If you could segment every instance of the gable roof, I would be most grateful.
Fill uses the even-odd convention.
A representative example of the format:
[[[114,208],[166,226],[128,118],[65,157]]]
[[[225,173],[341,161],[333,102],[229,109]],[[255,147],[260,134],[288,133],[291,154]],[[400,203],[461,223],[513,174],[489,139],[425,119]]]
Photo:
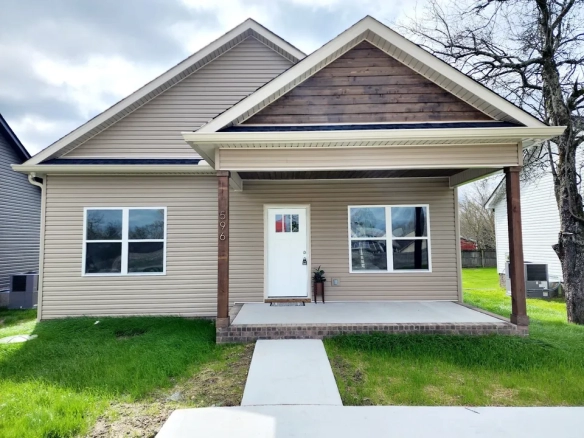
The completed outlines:
[[[495,119],[529,127],[546,127],[544,123],[476,81],[371,17],[367,16],[350,28],[250,95],[200,128],[197,132],[204,133],[216,132],[226,127],[242,123],[296,86],[363,41],[367,41],[378,48],[472,106]]]
[[[22,161],[28,160],[31,156],[15,134],[1,114],[0,115],[0,135],[5,138]]]
[[[60,139],[30,159],[26,164],[31,165],[37,164],[45,160],[58,157],[68,152],[96,135],[153,99],[186,77],[209,63],[242,41],[251,36],[258,40],[294,63],[304,58],[305,54],[252,19],[248,19],[239,25],[144,86]]]
[[[413,123],[436,121],[440,122],[465,121],[493,121],[492,117],[463,101],[378,48],[367,41],[363,41],[358,44],[246,120],[241,124],[278,125],[286,123],[292,124],[339,123]]]

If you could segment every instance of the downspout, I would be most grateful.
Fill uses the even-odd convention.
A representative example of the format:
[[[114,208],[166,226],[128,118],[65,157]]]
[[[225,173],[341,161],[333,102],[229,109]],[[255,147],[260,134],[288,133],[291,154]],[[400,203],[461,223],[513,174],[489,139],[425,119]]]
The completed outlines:
[[[36,176],[36,172],[31,172],[28,176],[29,183],[40,188],[41,190],[41,209],[40,226],[39,249],[39,260],[38,283],[37,313],[37,319],[39,322],[42,318],[42,301],[43,279],[44,255],[45,212],[46,208],[46,177],[39,182],[35,180]]]

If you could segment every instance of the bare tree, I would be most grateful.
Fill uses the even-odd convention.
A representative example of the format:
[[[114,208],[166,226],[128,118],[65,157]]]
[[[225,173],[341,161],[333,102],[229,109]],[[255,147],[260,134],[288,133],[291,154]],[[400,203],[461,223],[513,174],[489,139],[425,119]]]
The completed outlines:
[[[460,229],[461,235],[475,241],[478,249],[482,250],[489,249],[495,249],[496,243],[494,213],[484,207],[489,197],[491,190],[490,179],[483,179],[473,184],[459,201],[460,217]]]
[[[525,157],[526,169],[536,168],[545,159],[552,172],[561,225],[558,241],[553,247],[561,261],[566,295],[568,321],[584,325],[584,214],[582,198],[579,191],[581,165],[577,163],[578,149],[582,147],[584,138],[584,0],[428,0],[422,15],[401,28],[426,48],[516,104],[553,126],[567,126],[565,132],[550,144],[530,150]]]

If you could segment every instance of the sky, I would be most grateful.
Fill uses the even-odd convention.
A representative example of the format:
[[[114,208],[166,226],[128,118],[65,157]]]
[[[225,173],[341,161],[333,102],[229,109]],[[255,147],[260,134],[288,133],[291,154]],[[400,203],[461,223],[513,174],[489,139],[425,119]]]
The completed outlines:
[[[365,16],[371,15],[389,26],[410,15],[416,6],[416,0],[211,0],[0,0],[2,23],[0,27],[0,111],[27,149],[35,154],[242,22],[251,17],[306,53],[310,53]]]

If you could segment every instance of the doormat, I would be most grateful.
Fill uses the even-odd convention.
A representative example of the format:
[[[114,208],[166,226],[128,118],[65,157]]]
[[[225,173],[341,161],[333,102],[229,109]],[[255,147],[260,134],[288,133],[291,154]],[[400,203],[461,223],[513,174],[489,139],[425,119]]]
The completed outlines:
[[[303,302],[274,302],[270,303],[270,306],[282,307],[295,306],[305,306],[305,303]]]

